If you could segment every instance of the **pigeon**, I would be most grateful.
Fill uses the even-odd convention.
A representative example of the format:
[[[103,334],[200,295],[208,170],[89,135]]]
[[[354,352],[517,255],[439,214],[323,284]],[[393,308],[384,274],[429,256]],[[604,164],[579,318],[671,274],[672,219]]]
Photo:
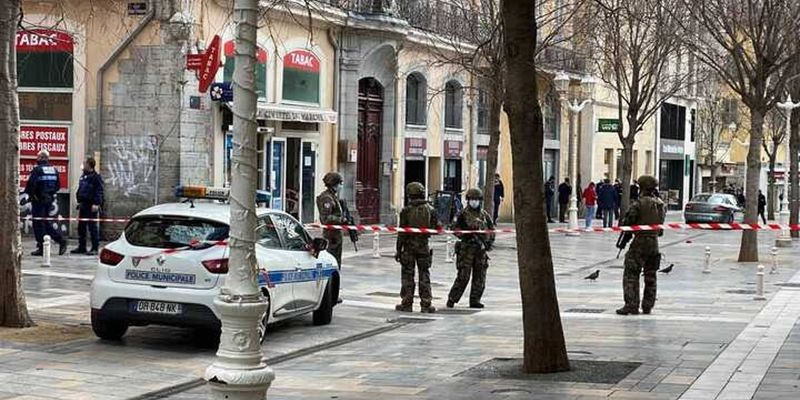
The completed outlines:
[[[658,271],[658,272],[668,274],[671,272],[674,266],[674,264],[670,264],[669,266],[665,268]]]
[[[599,276],[600,272],[600,270],[596,270],[596,271],[589,275],[584,278],[590,280],[594,282]]]

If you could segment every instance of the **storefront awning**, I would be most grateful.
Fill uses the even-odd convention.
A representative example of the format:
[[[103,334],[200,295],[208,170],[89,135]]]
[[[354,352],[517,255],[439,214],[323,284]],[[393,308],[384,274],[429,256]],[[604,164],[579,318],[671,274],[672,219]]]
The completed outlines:
[[[276,105],[258,105],[257,118],[265,120],[293,121],[298,122],[321,123],[337,123],[337,112],[332,110],[298,107],[299,106]]]

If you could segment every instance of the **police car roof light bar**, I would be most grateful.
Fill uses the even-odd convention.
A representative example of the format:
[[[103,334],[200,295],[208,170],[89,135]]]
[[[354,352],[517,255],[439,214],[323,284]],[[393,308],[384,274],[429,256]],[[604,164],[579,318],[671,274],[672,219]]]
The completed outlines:
[[[210,187],[199,185],[180,185],[175,188],[175,196],[179,198],[194,199],[207,199],[227,201],[229,198],[230,188]],[[255,198],[256,203],[265,203],[269,204],[271,199],[271,195],[269,191],[257,190]]]

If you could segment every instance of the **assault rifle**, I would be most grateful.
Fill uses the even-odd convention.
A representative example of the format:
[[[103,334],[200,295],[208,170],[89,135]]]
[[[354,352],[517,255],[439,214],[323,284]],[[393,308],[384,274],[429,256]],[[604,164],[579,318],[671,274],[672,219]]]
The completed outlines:
[[[344,200],[339,200],[345,221],[347,225],[355,225],[354,220]],[[357,231],[352,229],[347,230],[351,241],[353,244],[355,252],[358,252],[358,248],[357,243],[359,239],[359,235]]]
[[[621,253],[626,247],[629,242],[633,239],[633,233],[631,232],[626,232],[622,231],[624,232],[620,232],[620,235],[617,240],[616,245],[616,246],[619,250],[616,258],[618,259]]]

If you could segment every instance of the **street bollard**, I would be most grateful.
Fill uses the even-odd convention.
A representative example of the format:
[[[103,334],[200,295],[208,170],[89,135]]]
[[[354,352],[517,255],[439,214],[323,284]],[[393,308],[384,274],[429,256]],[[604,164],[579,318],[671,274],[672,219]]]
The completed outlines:
[[[379,258],[381,257],[380,252],[380,234],[379,230],[374,232],[373,241],[373,248],[372,257],[375,258]]]
[[[446,262],[451,263],[454,261],[453,258],[453,238],[450,236],[448,236],[446,244]]]
[[[778,251],[777,247],[773,247],[771,251],[772,259],[772,266],[770,272],[770,274],[775,274],[779,273],[778,270]]]
[[[756,294],[753,300],[767,300],[764,296],[764,265],[758,265],[757,270],[757,281]]]
[[[705,274],[710,274],[711,272],[710,266],[711,256],[711,249],[708,245],[705,248],[705,254],[704,269],[702,272]]]
[[[45,235],[43,239],[42,251],[43,259],[41,267],[45,268],[51,266],[51,238],[49,235]]]

